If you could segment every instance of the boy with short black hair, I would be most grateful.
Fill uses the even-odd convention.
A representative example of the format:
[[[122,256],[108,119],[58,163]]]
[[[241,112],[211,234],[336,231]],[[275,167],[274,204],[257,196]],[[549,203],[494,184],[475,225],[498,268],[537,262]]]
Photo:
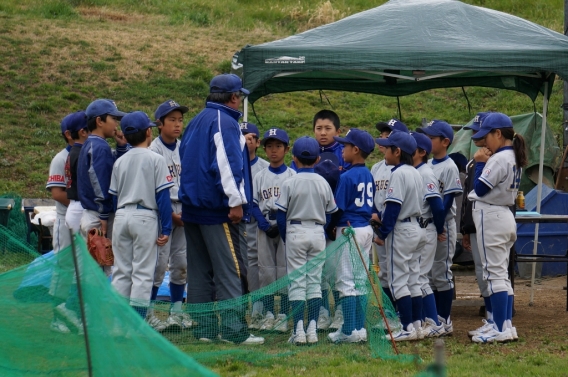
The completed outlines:
[[[294,143],[292,151],[295,164],[298,168],[298,173],[284,181],[280,189],[280,196],[276,203],[278,208],[277,221],[279,232],[286,246],[286,259],[289,274],[305,265],[325,249],[326,244],[324,230],[327,215],[337,211],[332,190],[324,178],[314,172],[314,166],[320,158],[319,145],[315,139],[308,137],[301,137]],[[294,319],[294,328],[289,342],[297,345],[318,343],[316,329],[319,312],[322,303],[321,280],[323,264],[313,268],[304,275],[290,282],[289,289],[289,297]],[[304,328],[304,310],[307,302],[308,311],[308,323],[307,332]]]
[[[182,312],[182,303],[185,290],[187,269],[186,243],[181,215],[181,204],[178,198],[178,194],[180,182],[181,166],[179,151],[179,138],[182,134],[184,114],[189,111],[188,107],[180,105],[173,100],[167,100],[158,106],[154,115],[160,135],[150,143],[150,150],[164,157],[174,184],[169,190],[172,209],[172,231],[166,245],[158,247],[158,259],[155,270],[151,298],[152,302],[156,300],[159,288],[164,278],[166,269],[169,271],[171,308],[167,320],[163,322],[153,315],[153,309],[148,310],[148,323],[158,331],[166,330],[170,331],[187,329],[192,326],[192,322],[187,313]]]
[[[446,153],[453,140],[453,130],[447,122],[440,120],[434,120],[426,127],[418,128],[417,132],[426,134],[432,141],[432,159],[428,161],[438,180],[438,185],[443,202],[445,214],[445,225],[446,239],[438,242],[430,280],[434,292],[437,310],[441,321],[444,325],[446,333],[451,334],[453,330],[453,325],[450,317],[454,291],[451,267],[456,245],[457,234],[456,223],[456,205],[454,197],[462,194],[462,187],[457,166]]]
[[[259,172],[254,176],[253,185],[253,215],[256,219],[258,228],[257,237],[259,278],[259,288],[265,287],[282,277],[286,276],[286,260],[283,241],[279,236],[278,227],[276,223],[276,215],[278,210],[276,203],[280,195],[282,183],[297,173],[285,165],[284,159],[289,150],[289,137],[284,130],[273,128],[265,132],[262,143],[270,164],[267,168]],[[266,313],[260,324],[259,329],[267,331],[274,330],[282,332],[288,332],[287,317],[289,311],[288,294],[281,292],[280,308],[277,318],[275,318],[274,303],[274,295],[265,296],[262,300]],[[260,313],[254,313],[253,321],[258,318]]]
[[[258,224],[254,216],[251,216],[250,222],[246,223],[247,257],[248,266],[247,275],[248,286],[249,292],[254,292],[260,288],[259,277],[259,270],[257,242]],[[253,181],[253,193],[254,191],[254,179],[255,175],[269,166],[269,162],[257,156],[256,151],[260,144],[260,132],[255,124],[248,122],[244,122],[240,124],[241,132],[245,137],[246,144],[248,148],[248,152],[251,166],[251,177]],[[251,321],[249,325],[249,329],[259,329],[261,325],[260,323],[264,317],[264,310],[262,301],[260,300],[253,303],[251,315]]]
[[[335,196],[338,210],[332,217],[327,229],[327,234],[330,239],[334,239],[336,234],[341,234],[343,229],[349,226],[354,227],[355,237],[364,258],[368,256],[371,250],[373,235],[373,231],[370,225],[375,189],[375,185],[373,177],[365,164],[366,159],[374,149],[374,139],[367,131],[351,128],[344,138],[334,137],[335,141],[344,145],[343,156],[345,162],[351,165],[350,169],[341,175]],[[367,280],[364,271],[368,269],[369,261],[360,262],[358,258],[352,259],[348,251],[344,251],[336,256],[336,279],[335,286],[339,294],[344,320],[342,327],[335,332],[329,334],[328,338],[335,343],[345,342],[354,343],[367,340],[367,331],[364,329],[367,303],[366,294]]]
[[[114,223],[112,244],[115,257],[115,268],[112,278],[112,284],[119,294],[129,299],[130,303],[141,316],[145,318],[151,295],[155,268],[158,255],[158,247],[166,245],[172,230],[172,210],[169,189],[174,185],[164,157],[148,149],[152,139],[152,127],[156,126],[144,112],[136,111],[123,116],[122,127],[125,138],[134,148],[114,164],[109,190],[110,194],[117,197],[117,210]]]

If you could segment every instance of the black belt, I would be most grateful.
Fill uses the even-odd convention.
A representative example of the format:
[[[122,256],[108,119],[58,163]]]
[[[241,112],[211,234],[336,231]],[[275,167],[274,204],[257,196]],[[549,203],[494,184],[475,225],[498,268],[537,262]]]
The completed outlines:
[[[410,222],[412,221],[411,217],[407,217],[407,218],[400,220],[399,221],[403,223]]]
[[[146,207],[141,205],[142,204],[136,204],[136,209],[147,210],[153,211],[152,210],[152,209]],[[122,207],[116,209],[123,209],[126,207],[124,206]]]
[[[277,218],[277,211],[272,211],[267,214],[268,220],[276,220]]]
[[[291,219],[290,224],[295,225],[300,225],[303,223],[300,221],[296,220],[292,220]],[[314,223],[317,225],[323,226],[325,224],[323,224],[316,222]]]
[[[417,217],[417,220],[421,228],[425,228],[431,223],[433,223],[433,219],[431,218],[427,218]]]

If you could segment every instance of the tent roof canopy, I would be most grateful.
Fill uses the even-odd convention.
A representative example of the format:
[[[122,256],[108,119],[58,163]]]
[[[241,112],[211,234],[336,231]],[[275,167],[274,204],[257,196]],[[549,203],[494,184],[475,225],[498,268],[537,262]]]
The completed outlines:
[[[403,96],[434,88],[473,86],[493,87],[518,91],[527,94],[534,102],[539,92],[544,92],[544,82],[549,82],[549,95],[556,74],[568,80],[568,37],[544,27],[512,15],[480,7],[468,5],[456,0],[391,0],[383,5],[351,16],[336,22],[279,40],[254,46],[246,46],[233,58],[233,70],[242,74],[245,87],[252,92],[248,100],[253,102],[266,94],[319,89],[362,92],[391,96]]]

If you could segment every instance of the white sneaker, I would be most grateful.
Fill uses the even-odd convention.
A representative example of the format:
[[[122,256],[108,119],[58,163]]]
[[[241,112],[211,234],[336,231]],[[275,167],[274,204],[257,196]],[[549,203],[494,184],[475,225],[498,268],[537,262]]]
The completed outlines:
[[[482,334],[472,337],[472,341],[476,343],[503,343],[508,342],[513,340],[510,328],[507,328],[500,332],[493,327],[492,329]]]
[[[165,322],[162,323],[165,325],[163,331],[176,332],[180,332],[183,328],[180,317],[178,315],[174,314],[170,314]],[[157,330],[160,331],[162,330]]]
[[[422,336],[420,339],[427,338],[432,338],[439,337],[446,334],[445,328],[443,324],[437,325],[436,324],[431,318],[426,318],[425,322],[421,330]]]
[[[359,336],[361,340],[361,342],[367,342],[368,338],[367,334],[367,330],[364,328],[360,329],[355,331],[358,331]]]
[[[338,305],[335,311],[334,319],[328,328],[334,330],[340,329],[344,323],[344,319],[342,310],[341,305]]]
[[[360,336],[359,331],[355,330],[349,335],[347,335],[342,332],[342,327],[335,332],[328,334],[328,338],[331,342],[336,343],[343,343],[341,342],[350,343],[358,343],[362,341],[361,337]]]
[[[155,316],[155,315],[152,314],[146,317],[146,322],[155,330],[159,332],[160,332],[166,329],[166,324]]]
[[[317,331],[316,333],[317,325],[315,320],[311,320],[308,326],[306,331],[307,341],[310,344],[314,344],[318,342]]]
[[[67,308],[65,302],[55,307],[55,311],[65,319],[65,320],[76,328],[79,335],[81,335],[85,332],[83,330],[83,325],[81,320],[78,316],[76,312]]]
[[[417,339],[420,340],[424,339],[425,336],[422,330],[422,322],[419,320],[413,322],[413,326],[416,331],[417,335]]]
[[[452,322],[450,317],[448,318],[448,322],[446,322],[446,320],[439,316],[438,315],[438,319],[440,323],[444,326],[445,332],[444,336],[448,335],[452,335],[453,333],[453,322]]]
[[[261,312],[253,312],[251,316],[251,321],[248,327],[250,329],[256,329],[256,330],[260,329],[260,327],[264,318],[264,317]]]
[[[247,345],[260,345],[264,344],[265,340],[263,337],[258,337],[252,334],[250,334],[250,336],[243,342],[240,344]]]
[[[417,331],[412,324],[407,325],[407,330],[402,329],[396,332],[393,332],[392,335],[394,339],[396,342],[414,340],[418,339],[418,336]],[[386,340],[390,341],[391,339],[390,335],[386,334],[385,337]]]
[[[67,334],[71,332],[70,330],[64,322],[59,319],[55,319],[51,322],[50,327],[50,329],[55,332],[61,333],[62,334]]]
[[[189,315],[188,313],[183,312],[179,314],[182,326],[182,330],[188,329],[192,327],[193,325],[193,321]]]
[[[278,314],[278,315],[275,321],[275,325],[273,329],[275,331],[279,332],[284,333],[288,332],[288,319],[286,315],[284,314]]]
[[[518,341],[519,338],[517,332],[516,327],[511,327],[509,328],[511,332],[513,342],[514,341]]]
[[[306,334],[303,327],[303,320],[299,320],[295,327],[295,331],[292,332],[291,336],[288,341],[290,343],[296,345],[304,345],[307,343],[307,339]]]
[[[322,306],[319,311],[319,315],[317,323],[317,330],[323,330],[321,331],[327,330],[330,326],[332,322],[331,317],[330,319],[329,311]]]
[[[468,332],[468,337],[478,336],[487,332],[493,329],[494,322],[490,320],[482,319],[483,325],[475,330],[472,330]]]
[[[259,329],[262,331],[272,331],[275,325],[275,318],[272,312],[268,311],[270,312],[267,312],[265,317],[262,321]]]

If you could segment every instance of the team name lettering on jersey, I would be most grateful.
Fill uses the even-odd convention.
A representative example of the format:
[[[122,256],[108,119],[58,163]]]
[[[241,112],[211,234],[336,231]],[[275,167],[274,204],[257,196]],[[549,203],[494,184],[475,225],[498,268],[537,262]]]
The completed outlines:
[[[263,189],[262,192],[262,196],[264,200],[267,200],[273,197],[279,198],[280,196],[280,188],[279,186],[275,186],[267,189]]]
[[[439,180],[438,181],[439,191],[442,195],[444,191],[444,182],[443,182]]]
[[[63,175],[50,175],[48,181],[51,182],[65,182],[65,176]]]
[[[376,180],[375,183],[376,187],[376,191],[385,190],[387,189],[389,182],[388,178],[387,180]]]
[[[168,168],[171,176],[173,177],[177,177],[181,175],[181,166],[180,164],[176,164],[174,165],[168,165]]]

